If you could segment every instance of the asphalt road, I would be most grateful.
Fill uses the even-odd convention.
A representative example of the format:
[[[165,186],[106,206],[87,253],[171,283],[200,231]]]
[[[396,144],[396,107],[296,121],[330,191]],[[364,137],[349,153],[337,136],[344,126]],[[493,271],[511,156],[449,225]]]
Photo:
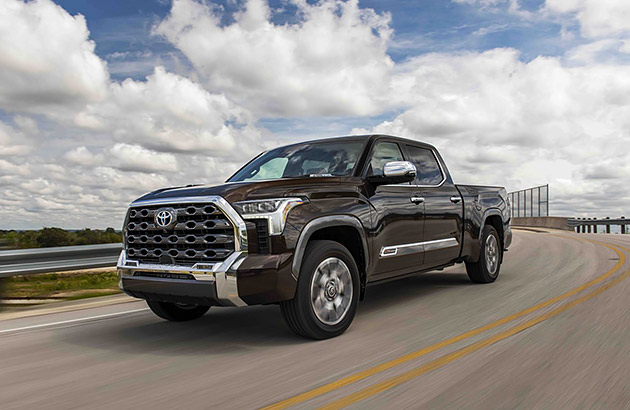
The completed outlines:
[[[269,406],[276,408],[422,408],[473,409],[518,408],[630,408],[630,303],[630,263],[630,236],[532,232],[516,231],[513,246],[506,255],[499,280],[490,286],[470,283],[462,266],[371,287],[349,332],[332,340],[313,342],[295,337],[283,323],[278,307],[214,308],[202,319],[186,323],[166,323],[147,311],[142,301],[0,321],[0,408],[5,409],[245,409]]]

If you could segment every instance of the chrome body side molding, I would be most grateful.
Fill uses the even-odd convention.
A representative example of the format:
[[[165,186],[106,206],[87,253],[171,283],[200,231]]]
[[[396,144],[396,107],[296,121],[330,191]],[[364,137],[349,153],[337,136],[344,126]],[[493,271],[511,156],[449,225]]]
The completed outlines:
[[[379,253],[380,258],[391,257],[437,250],[450,247],[459,246],[459,243],[456,238],[449,238],[445,239],[397,245],[382,247]]]

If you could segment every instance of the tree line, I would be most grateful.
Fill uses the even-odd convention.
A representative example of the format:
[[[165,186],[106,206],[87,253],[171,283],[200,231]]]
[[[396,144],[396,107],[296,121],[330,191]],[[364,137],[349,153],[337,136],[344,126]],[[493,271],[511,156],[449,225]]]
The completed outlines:
[[[38,248],[63,246],[117,243],[122,241],[122,234],[116,231],[111,227],[104,230],[91,229],[87,228],[82,230],[72,231],[54,227],[47,227],[40,230],[19,231],[11,230],[0,230],[0,248],[5,249],[15,249]]]

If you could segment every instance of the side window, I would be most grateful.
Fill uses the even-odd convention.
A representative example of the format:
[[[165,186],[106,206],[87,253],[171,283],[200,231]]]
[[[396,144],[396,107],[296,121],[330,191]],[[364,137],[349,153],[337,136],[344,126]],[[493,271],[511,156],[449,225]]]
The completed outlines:
[[[403,156],[398,144],[391,142],[379,142],[374,149],[372,155],[368,171],[368,175],[383,175],[383,171],[384,167],[387,162],[404,160]]]
[[[417,174],[415,184],[420,185],[437,185],[442,181],[443,176],[435,156],[431,151],[431,150],[414,146],[406,145],[407,151],[410,157],[409,160],[416,166]]]

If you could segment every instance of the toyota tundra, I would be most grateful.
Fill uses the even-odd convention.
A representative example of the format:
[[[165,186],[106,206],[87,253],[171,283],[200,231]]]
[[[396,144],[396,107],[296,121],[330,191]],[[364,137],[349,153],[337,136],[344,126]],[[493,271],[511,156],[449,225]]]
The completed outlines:
[[[237,171],[223,184],[215,186],[192,185],[162,189],[146,194],[130,204],[123,227],[124,248],[117,263],[121,289],[131,296],[144,299],[155,314],[165,320],[182,321],[199,318],[213,306],[239,306],[278,304],[288,326],[296,333],[308,338],[323,339],[340,335],[350,326],[367,286],[395,278],[464,263],[469,277],[475,283],[491,283],[497,279],[505,251],[511,243],[510,209],[505,188],[454,184],[441,155],[433,146],[413,140],[383,135],[331,138],[288,145],[263,152]]]

